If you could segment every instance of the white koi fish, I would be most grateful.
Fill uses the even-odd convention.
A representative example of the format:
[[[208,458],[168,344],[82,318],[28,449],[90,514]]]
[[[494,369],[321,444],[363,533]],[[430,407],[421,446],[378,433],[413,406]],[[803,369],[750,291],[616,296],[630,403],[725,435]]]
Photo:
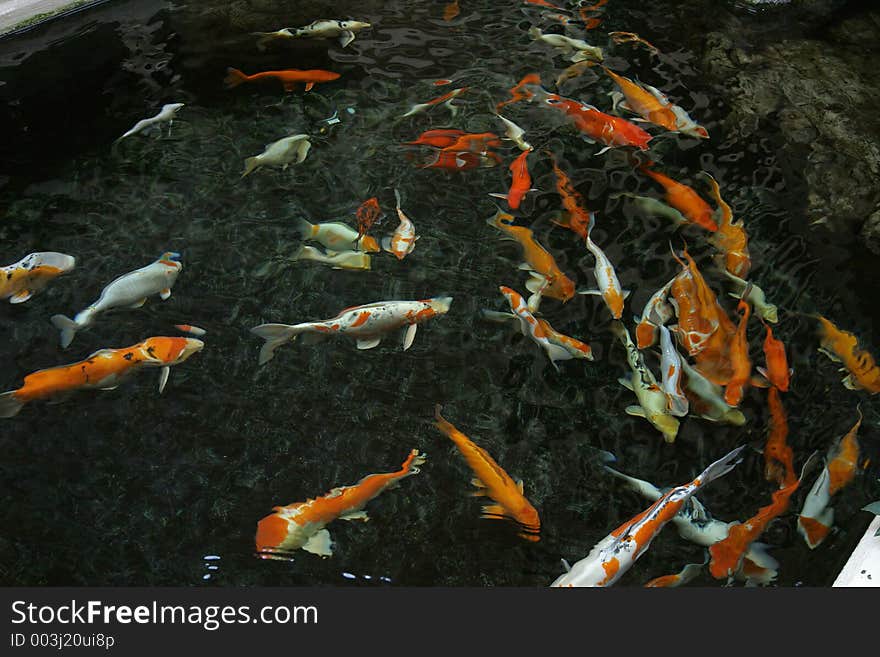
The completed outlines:
[[[413,223],[403,212],[401,208],[401,201],[399,191],[395,189],[395,195],[397,204],[396,208],[400,222],[393,235],[382,239],[382,249],[393,254],[400,260],[413,251],[415,247],[415,243],[418,237],[415,233],[415,229]]]
[[[658,216],[671,222],[675,228],[691,223],[680,211],[664,203],[658,199],[651,197],[642,196],[626,192],[619,192],[621,193],[612,194],[610,198],[628,198],[638,210],[647,215]]]
[[[515,123],[498,114],[497,117],[506,125],[506,139],[513,141],[522,151],[528,151],[532,150],[532,146],[524,140],[525,131]]]
[[[777,306],[767,301],[763,290],[753,283],[746,281],[723,269],[722,272],[727,278],[733,282],[737,291],[728,293],[732,298],[743,299],[752,303],[756,312],[765,320],[772,323],[778,323],[778,310]]]
[[[123,139],[132,135],[143,131],[153,126],[166,121],[169,123],[169,129],[172,124],[176,114],[184,105],[183,103],[164,104],[159,113],[152,117],[138,121],[135,125],[116,140],[117,143]]]
[[[639,404],[630,406],[625,409],[626,414],[645,418],[662,433],[666,442],[671,443],[675,441],[680,422],[667,411],[667,395],[658,384],[653,374],[645,364],[643,356],[632,341],[628,331],[622,322],[615,320],[612,324],[612,329],[626,349],[628,363],[632,371],[631,378],[619,378],[619,383],[636,394]]]
[[[667,397],[667,409],[671,415],[682,417],[687,415],[689,407],[688,399],[684,394],[681,387],[682,359],[674,344],[669,331],[662,323],[659,327],[660,333],[661,359],[661,386]]]
[[[614,319],[619,320],[623,312],[624,300],[629,296],[630,291],[622,289],[613,265],[604,253],[591,239],[590,235],[595,223],[595,213],[591,213],[587,233],[586,246],[595,257],[594,273],[599,290],[592,290],[578,291],[578,294],[601,295]]]
[[[298,28],[285,28],[272,32],[256,32],[251,35],[260,37],[257,41],[257,48],[262,51],[266,50],[266,45],[277,40],[304,38],[338,38],[341,47],[345,48],[355,40],[355,34],[360,31],[372,27],[369,23],[357,21],[346,21],[322,19],[314,21],[306,26]]]
[[[535,40],[541,41],[558,49],[567,55],[573,53],[569,61],[577,62],[588,60],[599,62],[604,61],[603,52],[601,48],[593,46],[582,40],[572,38],[557,34],[544,34],[538,27],[531,27],[528,34]]]
[[[14,264],[0,267],[0,299],[8,299],[11,304],[18,304],[26,301],[46,287],[51,280],[72,270],[76,262],[74,257],[59,252],[38,252],[29,254]]]
[[[728,473],[742,460],[740,454],[746,446],[740,446],[709,466],[691,482],[674,488],[663,495],[650,507],[613,531],[596,545],[586,557],[574,564],[570,571],[557,578],[550,586],[556,587],[579,587],[612,586],[648,548],[651,542],[667,523],[673,520],[687,501],[702,487]]]
[[[545,350],[553,366],[558,372],[557,360],[567,360],[574,357],[571,351],[567,348],[551,342],[545,329],[529,309],[523,297],[510,288],[500,285],[499,290],[507,300],[513,312],[519,320],[522,334],[529,337]]]
[[[458,107],[452,101],[460,95],[469,89],[469,87],[460,87],[424,103],[418,103],[413,105],[405,114],[401,115],[404,118],[423,112],[435,106],[442,104],[448,109],[453,117],[458,113]]]
[[[91,325],[99,314],[112,309],[121,308],[140,308],[151,295],[159,295],[162,300],[167,300],[171,295],[171,288],[183,266],[179,260],[180,254],[173,252],[166,252],[157,260],[146,266],[118,277],[104,288],[99,299],[77,314],[73,320],[60,314],[51,317],[52,324],[61,332],[61,348],[69,347],[77,332]]]
[[[736,408],[730,405],[724,400],[722,388],[707,379],[695,369],[689,365],[686,359],[681,359],[682,369],[685,375],[685,390],[691,393],[691,404],[698,404],[698,409],[690,409],[699,411],[699,416],[708,420],[739,426],[745,425],[746,419],[744,414]]]
[[[281,166],[284,171],[291,163],[298,164],[305,160],[311,146],[308,134],[295,134],[271,143],[267,145],[262,153],[256,156],[245,158],[245,169],[241,177],[245,177],[258,168],[264,166]]]
[[[590,345],[572,337],[562,334],[557,331],[545,320],[539,317],[535,317],[540,327],[544,332],[549,342],[562,348],[569,352],[572,358],[579,359],[594,360]],[[515,321],[519,324],[521,321],[519,316],[513,313],[492,311],[484,309],[480,311],[484,318],[490,321],[501,322]]]
[[[379,345],[384,335],[396,329],[406,327],[403,342],[404,351],[410,347],[415,337],[418,324],[447,313],[453,299],[448,296],[415,301],[383,301],[347,308],[331,319],[303,323],[294,325],[276,324],[265,324],[255,327],[250,331],[265,340],[259,356],[259,364],[264,364],[273,358],[275,349],[284,344],[295,340],[300,334],[307,333],[322,335],[347,335],[356,339],[358,349],[371,349]]]
[[[302,239],[317,241],[329,250],[338,251],[361,251],[369,253],[380,251],[379,246],[375,239],[367,234],[360,238],[357,230],[341,222],[329,222],[313,224],[303,219],[298,219],[296,228]]]
[[[348,251],[338,252],[329,250],[325,253],[314,247],[303,244],[291,258],[292,261],[307,260],[329,265],[334,269],[357,270],[371,270],[371,256],[367,253],[360,251]]]
[[[636,341],[638,349],[646,349],[656,343],[658,327],[664,325],[676,315],[674,309],[668,301],[670,290],[675,278],[673,278],[650,297],[643,309],[641,318],[633,317],[637,323],[636,332]]]

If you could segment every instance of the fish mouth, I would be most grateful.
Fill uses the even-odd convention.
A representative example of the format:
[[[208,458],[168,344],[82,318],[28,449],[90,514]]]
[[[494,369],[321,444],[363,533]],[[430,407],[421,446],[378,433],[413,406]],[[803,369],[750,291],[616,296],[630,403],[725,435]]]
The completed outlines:
[[[439,314],[446,314],[448,311],[454,298],[450,297],[438,297],[430,300],[429,303],[432,309]]]
[[[185,342],[180,352],[168,365],[175,365],[183,362],[191,356],[204,348],[205,344],[203,341],[193,338],[184,338]]]

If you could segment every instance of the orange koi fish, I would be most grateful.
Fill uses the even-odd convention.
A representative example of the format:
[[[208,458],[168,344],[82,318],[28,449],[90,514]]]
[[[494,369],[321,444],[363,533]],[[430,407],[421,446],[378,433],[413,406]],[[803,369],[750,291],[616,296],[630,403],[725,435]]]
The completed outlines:
[[[747,324],[751,311],[749,304],[741,298],[737,308],[737,312],[742,312],[741,318],[729,348],[729,357],[732,368],[731,377],[725,389],[724,399],[726,403],[732,406],[738,406],[741,401],[751,375],[751,363],[748,352]]]
[[[6,266],[0,266],[0,299],[8,299],[11,304],[23,303],[42,290],[55,278],[72,270],[75,265],[75,257],[56,252],[38,252],[29,254],[16,263]]]
[[[534,239],[533,233],[529,228],[513,225],[514,217],[499,210],[487,223],[519,243],[522,249],[525,262],[521,267],[529,272],[530,278],[525,287],[536,295],[529,302],[529,308],[534,311],[541,296],[545,296],[566,302],[575,296],[575,284],[561,270],[552,255]]]
[[[436,129],[423,132],[415,141],[404,142],[405,145],[424,145],[442,149],[456,143],[458,139],[467,133],[461,130],[453,129]]]
[[[660,50],[637,34],[632,32],[618,31],[613,31],[608,33],[608,34],[616,44],[633,43],[640,44],[646,47],[652,55],[656,55],[660,54]]]
[[[665,525],[671,521],[694,494],[707,484],[730,472],[742,460],[740,455],[745,445],[735,449],[708,467],[691,482],[674,488],[663,495],[646,510],[624,523],[595,545],[589,554],[551,584],[552,587],[562,587],[611,586],[625,573],[646,550]]]
[[[408,117],[425,111],[437,105],[442,103],[448,108],[454,117],[457,114],[458,108],[452,101],[457,97],[467,91],[470,88],[466,86],[460,88],[454,89],[440,96],[426,102],[413,105],[402,117]]]
[[[382,213],[378,201],[377,197],[371,197],[362,203],[356,211],[356,215],[358,227],[358,239],[363,238]]]
[[[553,219],[554,223],[570,230],[585,240],[588,238],[591,213],[586,207],[586,203],[581,195],[577,191],[566,173],[559,167],[553,154],[548,152],[550,156],[556,178],[557,191],[561,198],[563,206],[566,212],[560,219]]]
[[[538,73],[530,73],[525,76],[509,90],[510,99],[500,102],[496,106],[496,114],[500,114],[502,108],[509,104],[530,99],[532,94],[528,87],[532,85],[541,85],[541,80]]]
[[[548,92],[539,86],[531,86],[529,101],[536,99],[547,106],[560,110],[568,119],[573,124],[591,140],[605,145],[597,154],[601,154],[613,147],[634,146],[644,151],[648,149],[648,143],[653,137],[641,128],[622,118],[603,113],[593,106]]]
[[[368,521],[369,517],[363,510],[367,503],[402,479],[420,472],[419,466],[425,463],[426,457],[413,448],[398,472],[369,474],[354,485],[334,488],[323,496],[303,502],[273,507],[273,513],[258,521],[255,540],[257,556],[262,559],[290,560],[292,553],[299,548],[324,557],[332,556],[332,541],[325,526],[336,519],[351,521]]]
[[[763,346],[767,369],[759,367],[755,368],[770,382],[770,385],[782,392],[787,392],[789,388],[790,376],[793,371],[788,366],[784,343],[774,338],[771,327],[763,321],[766,331],[766,335]]]
[[[528,170],[527,161],[527,157],[530,151],[524,151],[513,161],[509,167],[512,176],[512,180],[510,188],[507,194],[492,193],[490,196],[505,199],[511,209],[519,209],[523,198],[528,191],[534,191],[531,186],[532,181]]]
[[[443,20],[448,22],[452,20],[460,14],[459,0],[454,0],[448,3],[444,7]]]
[[[108,390],[116,388],[122,380],[135,371],[147,367],[160,367],[159,393],[163,391],[168,379],[171,366],[181,363],[203,348],[204,342],[191,338],[169,337],[152,337],[129,347],[116,349],[100,349],[85,359],[71,364],[40,370],[26,376],[22,388],[0,394],[0,417],[7,418],[16,415],[25,403],[32,401],[59,398],[78,390],[95,389]]]
[[[340,74],[335,72],[317,69],[313,70],[304,70],[292,69],[260,72],[249,76],[237,69],[229,67],[224,81],[227,88],[234,88],[244,83],[276,79],[282,84],[285,91],[289,92],[295,89],[297,84],[304,83],[306,92],[310,91],[316,83],[330,82],[339,78]]]
[[[696,578],[703,570],[706,564],[688,564],[678,573],[654,578],[644,585],[647,588],[672,588],[684,585]]]
[[[819,314],[816,318],[820,323],[821,351],[834,361],[842,363],[848,372],[847,376],[842,381],[846,388],[856,390],[861,389],[873,394],[880,392],[880,369],[870,353],[858,347],[858,339],[852,333],[838,328],[831,322]]]
[[[461,135],[452,143],[442,148],[441,150],[457,152],[486,153],[492,148],[497,148],[501,146],[501,141],[497,134],[490,132],[482,133],[465,133]]]
[[[475,495],[490,497],[496,504],[483,506],[481,518],[492,519],[509,519],[517,523],[522,531],[517,535],[529,541],[536,542],[540,540],[540,515],[523,494],[523,484],[521,480],[514,481],[483,448],[478,446],[452,424],[442,417],[439,403],[435,408],[435,427],[453,441],[475,474],[472,484],[478,489]]]
[[[664,175],[649,169],[644,165],[639,167],[640,171],[662,185],[666,191],[665,199],[667,204],[680,211],[688,221],[712,232],[716,232],[718,228],[713,219],[713,212],[710,206],[692,189]]]
[[[782,402],[779,390],[775,387],[771,387],[768,392],[768,405],[770,412],[770,428],[764,450],[765,468],[765,478],[769,481],[776,481],[781,488],[791,485],[796,478],[793,463],[793,451],[787,444],[788,429],[787,417]]]
[[[545,0],[524,0],[525,3],[543,7],[550,8],[557,10],[564,11],[563,8],[556,5],[550,3]]]
[[[852,482],[859,469],[858,463],[860,452],[857,434],[863,418],[859,409],[859,418],[852,428],[829,449],[825,466],[805,499],[804,504],[798,519],[798,531],[805,539],[808,546],[813,549],[823,542],[829,533],[834,521],[834,509],[829,506],[831,498],[840,490]]]
[[[733,222],[733,214],[729,205],[722,199],[717,181],[707,173],[703,172],[703,176],[707,179],[712,189],[712,193],[721,213],[721,219],[718,225],[718,230],[709,240],[712,245],[721,252],[720,258],[723,268],[729,273],[740,278],[746,278],[751,268],[751,262],[748,247],[748,238],[742,221]]]

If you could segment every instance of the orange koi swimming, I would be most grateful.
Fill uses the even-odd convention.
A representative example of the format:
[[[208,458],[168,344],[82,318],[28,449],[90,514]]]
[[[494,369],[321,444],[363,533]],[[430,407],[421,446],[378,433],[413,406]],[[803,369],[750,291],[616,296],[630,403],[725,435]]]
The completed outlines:
[[[509,167],[512,176],[512,180],[510,188],[507,194],[500,194],[494,193],[489,196],[505,199],[511,209],[518,209],[526,193],[530,191],[536,191],[531,188],[532,181],[528,170],[527,161],[527,157],[530,151],[524,151],[513,161]]]
[[[539,86],[533,86],[530,90],[530,102],[536,98],[545,105],[559,110],[564,113],[568,120],[591,140],[603,144],[604,148],[597,152],[597,156],[614,147],[634,146],[644,151],[648,149],[648,143],[653,137],[641,128],[622,118],[603,113],[593,106],[548,92]]]
[[[415,141],[404,142],[405,145],[424,145],[442,149],[456,143],[458,139],[467,133],[461,130],[453,129],[436,129],[423,132]]]
[[[829,506],[831,497],[852,482],[859,469],[858,463],[860,452],[857,434],[863,418],[859,409],[859,418],[850,431],[836,442],[829,450],[825,466],[805,499],[797,524],[799,533],[804,537],[808,546],[813,549],[823,542],[829,533],[834,522],[834,509]]]
[[[517,535],[533,543],[539,541],[541,524],[538,512],[523,494],[523,482],[519,480],[515,482],[484,449],[478,446],[452,424],[442,417],[440,404],[435,409],[436,428],[453,441],[476,476],[471,482],[477,489],[476,496],[487,496],[497,504],[483,506],[481,518],[492,519],[508,519],[516,522],[521,530]]]
[[[724,398],[725,402],[732,406],[738,406],[742,399],[745,389],[748,385],[751,374],[751,364],[748,351],[747,324],[751,311],[749,304],[741,299],[738,305],[737,311],[742,313],[739,324],[729,347],[729,357],[732,369],[731,377],[725,389]]]
[[[398,472],[367,475],[354,485],[334,488],[323,496],[287,506],[275,506],[272,513],[258,522],[255,540],[257,556],[262,559],[289,560],[293,551],[300,549],[325,557],[332,556],[332,542],[329,533],[324,526],[337,519],[352,521],[368,521],[369,517],[363,510],[367,503],[402,479],[420,472],[419,466],[425,463],[426,457],[413,448]]]
[[[10,265],[0,267],[0,299],[8,299],[11,304],[23,303],[42,290],[55,278],[68,272],[74,268],[76,262],[74,257],[59,252],[38,252],[29,254],[19,261]]]
[[[510,99],[500,102],[496,106],[496,114],[500,114],[502,108],[510,104],[530,99],[533,95],[529,88],[532,85],[541,85],[541,80],[538,73],[530,73],[525,76],[509,90]]]
[[[603,251],[591,240],[590,234],[595,222],[595,213],[590,213],[590,221],[588,225],[586,245],[595,258],[594,273],[597,282],[598,290],[579,291],[578,294],[588,294],[601,296],[615,320],[619,320],[623,313],[624,301],[630,294],[630,290],[623,290],[616,274],[614,267]]]
[[[378,201],[377,197],[372,197],[362,203],[356,211],[356,215],[358,227],[358,239],[363,238],[382,213]]]
[[[791,485],[796,479],[793,463],[793,451],[787,444],[788,429],[787,417],[783,406],[779,389],[771,387],[768,392],[768,405],[770,412],[770,428],[764,450],[765,468],[765,478],[769,481],[776,481],[781,488]]]
[[[591,213],[586,207],[586,203],[581,195],[577,191],[566,173],[559,167],[553,154],[549,153],[556,178],[557,191],[561,198],[563,206],[566,212],[560,219],[553,219],[554,223],[570,230],[586,241],[589,234],[589,229],[591,218]]]
[[[632,32],[618,31],[613,31],[608,33],[608,34],[616,44],[633,43],[640,44],[646,47],[652,55],[656,55],[660,54],[660,50],[650,43],[642,38],[637,34]]]
[[[816,318],[820,323],[821,351],[834,361],[841,362],[849,373],[842,381],[846,388],[856,390],[864,390],[872,394],[880,393],[880,369],[875,362],[873,356],[868,352],[859,348],[856,336],[849,332],[838,328],[831,322],[819,314]]]
[[[534,239],[532,231],[527,227],[513,225],[514,217],[500,210],[486,222],[520,244],[525,262],[521,267],[529,272],[530,278],[525,287],[535,295],[529,301],[529,308],[534,312],[541,296],[545,296],[565,302],[573,298],[575,294],[575,284],[561,270],[552,255]]]
[[[789,388],[790,376],[793,371],[788,366],[784,343],[774,337],[770,326],[765,323],[766,335],[763,345],[763,349],[767,366],[766,369],[759,367],[755,369],[768,380],[772,386],[782,392],[787,392]]]
[[[459,0],[454,0],[448,3],[444,7],[443,16],[443,20],[447,22],[451,21],[460,14]]]
[[[402,115],[402,119],[425,111],[442,103],[451,113],[454,117],[458,112],[458,108],[452,101],[460,95],[469,90],[468,86],[454,89],[449,92],[426,102],[413,105],[406,113]]]
[[[26,376],[22,388],[0,394],[0,417],[7,418],[16,415],[25,403],[32,401],[61,398],[77,390],[97,389],[108,390],[116,388],[122,380],[135,371],[147,367],[160,367],[159,393],[163,391],[169,376],[169,367],[181,363],[203,348],[204,342],[191,338],[169,337],[152,337],[129,347],[116,349],[100,349],[85,359],[71,364],[40,370]]]
[[[721,197],[718,184],[712,176],[707,173],[703,172],[703,176],[707,179],[712,189],[712,192],[721,214],[721,219],[718,225],[718,230],[709,240],[712,245],[721,252],[719,257],[722,267],[730,274],[743,279],[747,277],[751,267],[751,262],[748,247],[748,238],[742,221],[734,222],[731,208]]]
[[[224,81],[227,88],[233,88],[247,82],[254,82],[268,80],[278,80],[282,85],[284,90],[288,92],[293,91],[297,84],[305,83],[305,92],[310,91],[316,83],[330,82],[339,78],[340,74],[335,72],[317,69],[313,70],[304,70],[292,69],[260,72],[249,76],[236,68],[228,68],[226,77]]]
[[[713,212],[711,208],[693,189],[651,169],[644,166],[639,167],[640,171],[662,185],[666,191],[665,198],[667,204],[680,211],[689,222],[715,233],[719,229],[713,218]]]
[[[690,483],[675,487],[663,495],[647,509],[611,532],[607,537],[596,544],[589,554],[551,584],[554,587],[603,587],[613,585],[635,562],[648,548],[652,541],[668,522],[673,520],[688,500],[705,485],[728,473],[742,460],[740,455],[745,445],[735,449],[708,467]]]

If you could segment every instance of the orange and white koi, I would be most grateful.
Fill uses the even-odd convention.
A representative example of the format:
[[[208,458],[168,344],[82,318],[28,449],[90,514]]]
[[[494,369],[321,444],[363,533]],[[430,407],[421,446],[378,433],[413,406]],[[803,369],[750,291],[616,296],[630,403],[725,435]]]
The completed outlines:
[[[175,324],[174,327],[183,332],[200,337],[205,335],[208,332],[204,329],[194,325],[184,324]]]
[[[490,519],[508,519],[514,521],[521,530],[519,536],[529,541],[535,542],[539,541],[541,524],[538,512],[524,495],[523,482],[520,480],[514,481],[502,467],[491,457],[487,451],[476,444],[441,415],[441,408],[439,404],[435,407],[435,427],[452,440],[476,476],[470,481],[477,489],[474,496],[487,496],[497,504],[483,506],[481,518]]]
[[[255,540],[256,556],[262,559],[289,560],[294,551],[300,549],[325,557],[333,556],[332,543],[329,532],[325,529],[326,525],[337,519],[349,521],[369,521],[369,515],[363,510],[367,503],[406,477],[418,474],[427,457],[414,448],[396,472],[367,475],[354,485],[337,487],[322,496],[286,506],[275,506],[272,513],[258,521]]]
[[[834,510],[830,505],[831,498],[843,488],[852,482],[860,468],[859,464],[860,448],[857,435],[863,418],[859,409],[859,418],[850,430],[829,448],[825,466],[805,499],[797,524],[798,531],[804,538],[808,546],[813,549],[823,542],[829,533],[834,521]]]
[[[531,151],[532,147],[524,138],[525,132],[521,127],[499,114],[495,115],[504,123],[506,127],[505,138],[512,141],[523,151]]]
[[[613,79],[626,101],[621,103],[621,97],[615,97],[615,108],[619,106],[640,116],[646,121],[664,128],[671,132],[677,132],[690,136],[704,139],[708,139],[709,135],[706,129],[698,124],[680,107],[670,102],[668,98],[656,88],[646,84],[640,85],[629,79],[612,71],[606,67],[603,67],[607,75]]]
[[[726,270],[721,271],[735,286],[735,292],[730,292],[728,296],[739,299],[742,298],[753,304],[755,312],[764,320],[774,323],[778,322],[778,310],[777,306],[767,301],[764,291],[759,286],[752,282],[744,280]]]
[[[636,344],[640,350],[649,348],[656,343],[658,327],[664,325],[675,316],[675,312],[668,299],[672,285],[676,279],[673,278],[653,294],[643,308],[641,317],[634,318],[637,323],[636,330]]]
[[[847,331],[840,329],[821,315],[817,315],[816,319],[820,322],[821,351],[834,361],[842,363],[848,373],[842,381],[846,388],[856,390],[864,390],[872,394],[880,393],[880,369],[870,353],[859,348],[856,336]]]
[[[729,346],[729,356],[731,367],[731,376],[725,389],[724,400],[732,406],[738,406],[742,399],[745,389],[748,385],[751,375],[752,366],[748,351],[747,325],[751,312],[749,304],[741,299],[736,310],[742,313],[739,324]]]
[[[784,343],[773,336],[772,329],[765,322],[766,336],[763,345],[763,349],[767,368],[757,367],[758,372],[766,378],[772,386],[782,392],[787,392],[789,388],[790,377],[793,372],[788,366]]]
[[[296,230],[303,239],[317,241],[327,249],[333,251],[360,251],[371,253],[380,251],[379,245],[374,237],[367,235],[360,236],[357,230],[341,222],[327,222],[313,224],[299,217],[296,221]]]
[[[679,573],[654,578],[644,585],[647,588],[672,588],[682,586],[695,579],[705,568],[706,562],[698,564],[686,564]]]
[[[531,151],[524,151],[513,161],[509,167],[512,176],[512,180],[510,188],[507,194],[501,194],[493,193],[489,196],[505,199],[511,209],[519,209],[523,198],[528,191],[537,191],[531,188],[532,181],[528,170],[527,157]]]
[[[181,363],[203,348],[204,342],[191,338],[169,337],[152,337],[129,347],[116,349],[102,349],[93,353],[85,359],[71,364],[40,370],[26,376],[21,388],[0,394],[0,417],[7,418],[16,415],[26,402],[62,398],[75,391],[93,389],[110,390],[116,388],[124,378],[138,370],[147,367],[160,367],[159,392],[163,391],[168,379],[171,366]]]
[[[561,198],[565,212],[561,218],[553,219],[553,222],[572,231],[584,240],[588,238],[591,218],[591,214],[587,207],[584,199],[575,188],[567,174],[559,167],[553,154],[549,153],[555,176],[557,191]]]
[[[415,232],[415,228],[412,222],[401,209],[401,200],[399,191],[395,188],[396,206],[399,219],[399,224],[394,233],[391,237],[382,238],[382,249],[393,254],[400,260],[413,251],[415,247],[415,243],[418,238]]]
[[[533,312],[537,309],[541,297],[545,296],[566,302],[575,296],[575,283],[562,272],[552,255],[534,239],[532,231],[527,227],[513,225],[514,217],[500,210],[486,222],[520,244],[523,252],[524,263],[519,267],[529,272],[530,278],[526,283],[526,288],[534,294],[529,301],[529,307]]]
[[[603,251],[592,241],[590,234],[595,223],[595,213],[591,212],[587,231],[586,246],[595,257],[594,274],[597,282],[598,290],[578,291],[578,294],[587,294],[601,296],[612,315],[614,319],[619,320],[623,313],[624,301],[631,292],[622,288],[612,264]]]
[[[688,363],[686,359],[681,359],[681,365],[685,377],[684,391],[689,401],[689,409],[692,416],[696,415],[710,421],[740,426],[744,425],[746,421],[744,414],[738,409],[727,404],[723,397],[723,391],[720,386],[710,381]]]
[[[179,260],[180,254],[173,252],[165,252],[159,259],[144,267],[116,278],[103,289],[99,299],[77,314],[73,320],[61,314],[51,316],[51,321],[56,328],[60,330],[62,348],[69,346],[77,332],[91,325],[99,314],[115,308],[139,308],[145,303],[148,297],[157,294],[163,301],[171,297],[171,288],[183,266]]]
[[[309,70],[289,69],[285,70],[260,72],[252,75],[248,75],[237,69],[229,67],[227,71],[227,75],[224,81],[227,88],[234,88],[244,83],[268,80],[278,80],[282,85],[284,90],[288,92],[293,91],[297,84],[305,84],[305,92],[310,91],[316,83],[330,82],[339,78],[340,74],[335,72],[317,69]]]
[[[29,254],[14,264],[0,267],[0,299],[8,299],[11,304],[17,304],[25,302],[44,289],[53,279],[70,271],[74,268],[76,261],[74,257],[66,254],[55,252],[38,252]]]
[[[589,140],[603,144],[604,148],[597,152],[597,156],[614,147],[634,146],[644,151],[648,149],[648,143],[653,137],[641,128],[622,118],[604,113],[593,106],[548,92],[539,86],[533,86],[528,90],[530,102],[535,99],[547,106],[561,111],[575,127],[586,135]]]
[[[571,344],[560,344],[550,340],[550,336],[545,327],[532,313],[522,296],[510,288],[500,285],[499,290],[507,300],[512,312],[519,321],[522,334],[529,337],[537,344],[543,348],[554,367],[558,372],[557,360],[567,360],[578,356],[580,350],[571,348]]]
[[[673,342],[669,331],[663,324],[659,325],[661,353],[661,387],[667,397],[667,410],[671,415],[682,417],[687,415],[689,407],[688,399],[684,394],[681,387],[682,359]]]
[[[402,115],[403,118],[411,116],[425,111],[437,105],[442,104],[451,111],[452,117],[458,113],[458,107],[452,101],[470,88],[466,86],[460,88],[454,89],[442,95],[424,103],[414,104],[406,113]]]
[[[438,297],[416,301],[383,301],[347,308],[333,318],[293,325],[277,324],[261,324],[250,331],[265,340],[259,356],[259,365],[268,362],[274,355],[275,349],[305,333],[321,335],[347,335],[356,339],[358,350],[371,349],[377,347],[386,333],[406,326],[402,349],[407,350],[414,340],[418,324],[447,313],[453,299],[449,297]]]
[[[621,321],[612,321],[612,331],[626,348],[628,365],[633,372],[629,378],[622,377],[618,380],[620,384],[633,392],[637,397],[639,404],[629,406],[624,410],[627,414],[644,418],[656,428],[664,437],[667,443],[674,443],[679,427],[679,420],[669,413],[667,395],[658,384],[652,372],[646,365],[642,354],[632,341],[628,331]]]
[[[731,471],[742,460],[740,455],[745,446],[740,446],[709,466],[691,482],[674,488],[663,495],[646,510],[624,523],[599,542],[586,557],[573,565],[569,572],[556,579],[550,586],[559,587],[611,586],[624,574],[647,549],[666,524],[673,520],[688,500],[703,487]]]
[[[529,34],[533,40],[540,41],[548,44],[559,50],[566,55],[571,55],[569,60],[573,62],[578,62],[588,60],[600,62],[604,59],[603,51],[600,47],[594,46],[580,39],[575,39],[559,34],[544,34],[538,27],[534,26],[529,29]]]
[[[572,358],[579,359],[594,360],[590,345],[570,336],[559,333],[543,318],[535,317],[540,328],[550,343],[561,347],[570,353]],[[520,316],[514,313],[493,311],[484,309],[480,312],[485,319],[498,322],[515,321],[522,328]]]
[[[747,277],[751,268],[751,262],[748,247],[748,238],[742,220],[734,222],[732,210],[729,205],[722,199],[717,181],[708,173],[702,171],[702,175],[709,183],[720,214],[720,220],[718,224],[718,231],[708,239],[712,245],[721,252],[719,258],[722,268],[731,274],[741,278]]]
[[[665,175],[650,169],[643,165],[638,169],[664,187],[666,191],[665,199],[668,204],[681,212],[689,222],[715,233],[719,229],[713,218],[713,210],[693,189]]]

